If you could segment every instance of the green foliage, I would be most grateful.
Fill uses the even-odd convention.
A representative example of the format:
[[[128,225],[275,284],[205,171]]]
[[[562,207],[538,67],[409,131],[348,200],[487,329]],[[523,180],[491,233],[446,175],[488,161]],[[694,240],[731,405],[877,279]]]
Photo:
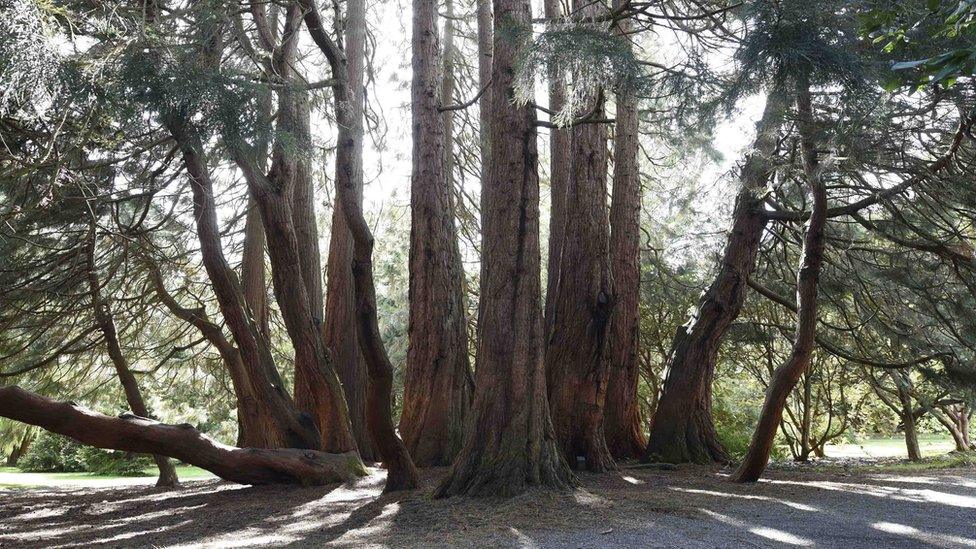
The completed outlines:
[[[779,2],[751,2],[744,11],[748,29],[735,58],[739,64],[736,73],[736,80],[727,93],[726,101],[730,106],[739,98],[776,84],[783,85],[802,75],[808,78],[813,85],[839,85],[848,90],[863,89],[869,67],[864,57],[858,54],[857,26],[847,7],[848,3],[829,0],[803,1],[791,0]]]
[[[36,0],[0,0],[0,88],[0,116],[15,114],[32,118],[41,114],[58,90],[60,83],[60,57],[52,40],[49,28],[52,24],[50,16]]]
[[[892,73],[886,84],[891,90],[904,85],[916,86],[937,85],[952,86],[959,77],[971,77],[976,71],[976,0],[943,1],[937,0],[927,0],[923,2],[881,2],[873,8],[860,14],[861,33],[881,47],[882,51],[902,58],[891,63]]]
[[[635,90],[639,91],[648,84],[643,76],[643,67],[623,38],[611,34],[608,23],[573,22],[554,24],[530,41],[524,40],[524,45],[519,49],[518,72],[516,78],[516,96],[524,103],[534,101],[534,83],[537,74],[549,74],[564,81],[569,92],[564,107],[553,115],[553,122],[559,125],[567,125],[592,105],[596,96],[602,88]]]
[[[99,449],[83,445],[79,453],[84,463],[84,470],[98,475],[113,476],[144,476],[147,468],[153,467],[154,463],[150,456],[143,454],[134,454],[126,452]]]
[[[18,462],[18,467],[22,470],[28,472],[79,472],[87,470],[82,445],[66,437],[43,431],[34,441],[28,451]]]
[[[153,466],[153,462],[150,456],[102,449],[82,445],[69,438],[43,431],[35,440],[28,451],[18,463],[18,468],[26,472],[89,472],[101,475],[122,476],[140,476],[145,474],[145,470]]]

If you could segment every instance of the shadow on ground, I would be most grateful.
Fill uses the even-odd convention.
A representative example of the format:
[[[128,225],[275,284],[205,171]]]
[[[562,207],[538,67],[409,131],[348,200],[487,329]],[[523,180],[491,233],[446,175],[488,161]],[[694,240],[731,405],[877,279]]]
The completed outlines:
[[[213,481],[192,482],[177,490],[162,491],[149,487],[23,490],[0,491],[0,547],[87,547],[100,545],[124,547],[386,546],[583,547],[772,547],[795,546],[842,547],[976,547],[976,470],[967,469],[905,474],[863,474],[797,471],[775,472],[757,485],[734,485],[716,468],[690,467],[668,472],[625,468],[617,475],[583,475],[580,488],[570,494],[533,491],[509,500],[431,499],[429,493],[444,470],[425,471],[423,489],[406,494],[380,495],[384,477],[380,470],[357,482],[329,488],[245,487]]]

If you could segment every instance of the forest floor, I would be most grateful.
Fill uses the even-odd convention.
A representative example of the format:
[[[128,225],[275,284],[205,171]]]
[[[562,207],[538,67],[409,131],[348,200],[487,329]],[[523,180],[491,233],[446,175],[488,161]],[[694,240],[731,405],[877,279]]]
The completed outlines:
[[[429,494],[445,469],[424,471],[422,490],[401,494],[380,495],[385,475],[379,470],[352,484],[322,488],[245,487],[208,479],[187,481],[179,490],[159,490],[149,486],[0,489],[0,547],[146,546],[159,547],[323,546],[376,547],[744,547],[820,546],[825,547],[976,547],[976,469],[972,467],[924,470],[869,469],[845,466],[774,468],[765,480],[752,486],[729,483],[726,469],[688,466],[671,471],[625,467],[613,475],[580,474],[580,488],[566,494],[533,490],[510,500],[432,499]]]

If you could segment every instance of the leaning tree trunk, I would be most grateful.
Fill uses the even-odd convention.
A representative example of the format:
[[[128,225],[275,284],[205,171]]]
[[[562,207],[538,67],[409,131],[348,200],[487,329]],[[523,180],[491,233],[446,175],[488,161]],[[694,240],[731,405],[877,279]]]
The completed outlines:
[[[223,317],[236,343],[254,390],[254,396],[267,411],[272,421],[275,432],[273,438],[290,447],[317,449],[321,447],[321,437],[313,422],[305,415],[300,413],[287,393],[276,367],[270,349],[270,344],[248,311],[239,281],[227,262],[222,249],[212,182],[205,152],[198,132],[190,121],[174,113],[169,113],[163,117],[165,124],[180,148],[185,166],[190,178],[196,224],[202,259]]]
[[[604,414],[604,434],[609,451],[615,459],[631,459],[640,457],[647,446],[638,398],[639,362],[640,228],[641,192],[638,161],[639,143],[637,98],[625,88],[616,94],[616,120],[614,132],[614,163],[612,200],[610,208],[610,260],[617,300],[610,329],[610,370]],[[631,26],[627,21],[620,21],[617,29],[626,48],[631,48],[628,32]]]
[[[365,361],[358,342],[353,275],[352,268],[354,243],[337,185],[332,220],[328,261],[325,320],[323,332],[327,344],[333,353],[349,407],[351,423],[361,454],[366,461],[376,461],[379,456],[366,427],[367,374]],[[347,3],[346,38],[346,70],[349,86],[349,102],[350,116],[362,125],[365,48],[365,13],[361,2]],[[350,133],[352,152],[348,158],[335,161],[352,162],[348,167],[337,166],[337,170],[348,173],[352,180],[356,201],[361,206],[363,198],[362,134]]]
[[[115,322],[109,305],[102,296],[102,286],[97,272],[96,251],[96,237],[94,220],[92,220],[86,241],[87,275],[90,296],[95,322],[104,337],[108,353],[124,392],[125,397],[131,409],[137,416],[152,419],[135,377],[122,351]],[[159,471],[156,487],[174,487],[180,484],[174,465],[165,455],[153,454],[153,459]]]
[[[20,443],[13,448],[7,458],[5,464],[8,467],[15,467],[21,458],[26,454],[30,447],[32,440],[32,433],[29,427],[22,438]]]
[[[238,410],[238,424],[239,430],[237,447],[277,448],[286,446],[286,442],[280,439],[273,418],[266,407],[255,397],[254,383],[237,348],[227,340],[221,327],[209,318],[204,307],[190,308],[182,306],[166,288],[160,268],[149,259],[146,263],[149,277],[161,302],[173,315],[197,328],[201,334],[218,352],[228,371],[235,396]]]
[[[711,384],[719,347],[728,328],[740,312],[746,296],[748,279],[754,269],[761,238],[767,223],[761,194],[774,168],[773,159],[777,146],[779,133],[789,101],[788,94],[776,87],[770,94],[761,119],[757,126],[757,137],[740,175],[741,187],[736,200],[732,224],[719,271],[703,297],[691,321],[680,328],[673,341],[663,391],[653,418],[645,459],[676,463],[689,462],[707,463],[717,461],[726,462],[730,459],[717,437],[711,415]]]
[[[539,229],[539,195],[536,146],[537,134],[534,107],[515,105],[513,81],[518,44],[510,31],[512,25],[530,26],[531,14],[527,0],[495,0],[493,20],[495,40],[491,89],[489,177],[482,184],[482,227],[483,237],[481,297],[474,400],[466,422],[462,448],[449,474],[437,490],[437,496],[472,495],[513,495],[532,485],[566,488],[574,480],[556,445],[547,400],[542,337]]]
[[[445,34],[443,83],[438,79],[437,0],[414,0],[412,49],[413,55],[412,103],[413,129],[413,163],[411,185],[411,225],[409,267],[409,338],[400,429],[405,444],[416,464],[422,466],[449,465],[460,448],[464,416],[470,404],[470,384],[465,312],[463,301],[463,277],[454,218],[453,189],[450,175],[452,151],[445,132],[452,122],[452,111],[439,112],[439,103],[451,103],[453,86],[452,65],[452,2],[448,1]]]
[[[402,441],[397,434],[392,419],[392,395],[393,371],[379,330],[372,263],[373,237],[363,214],[361,201],[356,192],[357,182],[356,167],[361,167],[362,118],[356,116],[359,107],[350,103],[357,96],[350,87],[344,54],[326,32],[314,0],[301,0],[305,23],[315,44],[325,56],[332,72],[336,122],[338,128],[336,160],[336,183],[338,202],[342,206],[353,240],[353,276],[357,334],[367,369],[366,422],[368,431],[388,472],[385,492],[415,488],[418,481],[418,473]],[[350,25],[365,25],[356,18],[364,15],[365,6],[361,0],[353,0],[349,2]]]
[[[610,269],[606,179],[607,171],[607,130],[603,123],[585,123],[574,126],[571,131],[571,154],[572,168],[567,189],[562,242],[555,293],[548,298],[554,301],[545,357],[551,414],[559,446],[571,466],[575,466],[578,458],[583,457],[588,471],[601,472],[615,468],[604,438],[603,412],[610,372],[610,330],[616,297]],[[600,90],[592,110],[595,118],[603,118],[603,98]],[[578,3],[573,6],[585,13],[591,13],[584,5],[598,6]]]
[[[812,110],[809,83],[804,77],[797,83],[797,98],[798,126],[801,138],[801,151],[805,177],[810,188],[811,202],[811,214],[806,227],[800,264],[797,276],[797,326],[791,354],[786,363],[777,368],[767,389],[765,401],[748,452],[732,478],[739,482],[756,482],[766,468],[776,432],[779,427],[788,397],[810,364],[816,338],[818,282],[823,261],[827,204],[827,192],[821,176],[821,167],[817,159],[816,146],[816,128]]]
[[[572,165],[571,144],[572,128],[558,128],[554,127],[549,130],[550,134],[549,145],[550,163],[549,176],[550,198],[550,216],[548,242],[547,275],[544,322],[545,333],[549,334],[552,330],[564,237],[566,228],[567,191],[569,186]],[[553,65],[548,68],[549,113],[556,113],[564,108],[566,100],[566,84],[562,75],[558,74],[557,68]],[[544,16],[551,21],[557,21],[563,15],[560,0],[544,0]]]
[[[222,444],[204,435],[189,424],[172,425],[129,414],[118,417],[107,416],[82,408],[71,402],[58,402],[13,386],[0,387],[0,416],[32,425],[69,437],[81,443],[100,448],[168,456],[207,470],[226,480],[244,484],[280,484],[323,485],[348,481],[367,474],[356,453],[332,454],[311,450],[238,448]]]

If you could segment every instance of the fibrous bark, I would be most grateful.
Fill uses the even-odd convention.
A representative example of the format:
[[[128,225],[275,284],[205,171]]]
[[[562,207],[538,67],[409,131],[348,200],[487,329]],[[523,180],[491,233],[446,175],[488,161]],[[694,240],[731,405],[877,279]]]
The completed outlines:
[[[581,456],[588,471],[600,472],[615,468],[604,438],[604,408],[610,372],[610,330],[616,297],[610,269],[606,179],[607,171],[606,125],[586,123],[571,128],[571,170],[567,188],[562,242],[555,293],[547,297],[553,304],[546,351],[547,384],[553,423],[561,451],[572,467]],[[596,118],[602,118],[603,102],[601,91],[592,110]]]
[[[746,296],[748,279],[754,269],[761,238],[768,221],[763,212],[762,192],[774,168],[773,158],[778,142],[778,136],[789,102],[789,94],[777,87],[769,95],[762,117],[757,126],[757,137],[740,175],[741,187],[736,199],[732,223],[719,271],[702,298],[693,316],[686,325],[679,327],[672,344],[663,391],[651,423],[650,434],[645,459],[676,463],[689,462],[707,463],[716,461],[727,462],[729,457],[717,437],[711,415],[711,385],[719,347],[728,328],[740,312]]]
[[[550,162],[549,177],[550,199],[550,216],[548,242],[547,275],[544,321],[547,335],[552,329],[557,289],[566,223],[567,194],[572,166],[571,145],[571,128],[554,127],[549,130],[549,146]],[[564,107],[566,99],[566,86],[563,76],[559,74],[555,66],[549,66],[548,71],[549,110],[554,114]],[[544,14],[547,19],[556,21],[563,15],[560,0],[544,0]]]
[[[188,424],[172,425],[129,414],[118,417],[106,416],[83,408],[69,402],[58,402],[13,386],[0,387],[0,416],[39,427],[92,446],[129,452],[165,455],[205,469],[226,480],[244,484],[277,484],[323,485],[348,481],[367,474],[356,453],[332,454],[311,450],[238,448],[224,445],[204,435]]]
[[[639,361],[640,229],[641,191],[638,161],[639,144],[637,99],[630,91],[622,90],[617,93],[614,133],[614,159],[612,199],[610,209],[610,260],[617,298],[610,330],[610,370],[604,414],[604,434],[609,451],[615,459],[633,459],[641,456],[647,443],[638,398]],[[618,23],[617,31],[628,48],[632,48],[627,33],[630,25],[626,21]]]
[[[439,77],[437,28],[437,2],[433,0],[415,0],[413,15],[413,66],[412,95],[413,167],[411,183],[411,225],[409,267],[409,336],[400,431],[414,461],[421,466],[449,465],[460,448],[465,414],[470,402],[470,381],[463,293],[463,276],[455,226],[450,141],[446,140],[452,112],[439,113],[439,104],[451,102],[453,75],[449,74],[452,40],[445,39],[445,70],[443,83]],[[444,28],[447,36],[454,30],[449,18]]]
[[[827,215],[827,192],[821,176],[821,166],[817,158],[816,147],[816,130],[812,109],[809,82],[801,77],[798,82],[796,98],[804,175],[810,189],[811,205],[811,214],[806,227],[797,280],[797,317],[796,332],[790,356],[786,363],[777,368],[767,389],[764,404],[746,456],[733,476],[734,480],[741,482],[754,482],[761,476],[768,462],[776,432],[779,427],[788,397],[805,371],[809,367],[815,344],[818,304],[817,300],[818,284],[824,253],[824,231]]]
[[[333,211],[328,259],[325,322],[323,331],[327,344],[332,351],[348,404],[353,431],[361,454],[366,461],[376,461],[379,457],[366,426],[366,407],[367,375],[365,361],[360,349],[356,327],[355,297],[352,268],[354,243],[343,204],[338,195],[338,181]],[[365,9],[362,1],[347,2],[345,42],[345,77],[348,82],[348,99],[345,108],[349,109],[349,118],[358,122],[357,128],[362,128],[365,49]],[[361,206],[363,198],[362,132],[347,132],[351,149],[349,156],[340,160],[337,155],[336,163],[345,162],[348,166],[337,166],[337,171],[349,175],[357,204]]]
[[[448,476],[436,491],[439,497],[462,495],[513,495],[532,485],[567,488],[574,480],[556,445],[547,399],[542,336],[539,230],[539,192],[537,166],[535,110],[530,106],[517,106],[514,102],[514,66],[518,44],[512,41],[511,25],[530,26],[531,16],[529,3],[524,0],[495,0],[493,19],[495,39],[491,91],[489,176],[482,184],[482,277],[475,391],[473,403],[466,422],[462,448]]]
[[[227,262],[222,249],[212,182],[205,152],[197,129],[179,113],[169,113],[164,116],[164,123],[179,146],[190,178],[197,232],[201,247],[201,256],[223,317],[235,340],[244,366],[248,371],[255,397],[267,411],[275,431],[273,438],[290,447],[317,449],[321,447],[321,437],[315,425],[308,416],[300,413],[295,407],[283,384],[270,351],[270,344],[248,311],[239,281]]]
[[[392,397],[393,369],[386,352],[379,330],[372,263],[373,237],[362,211],[362,205],[356,193],[356,167],[361,167],[361,143],[362,119],[355,116],[356,108],[349,103],[357,96],[351,91],[346,70],[346,59],[336,43],[326,33],[314,0],[302,0],[301,5],[305,13],[304,20],[314,42],[326,57],[336,83],[333,88],[338,130],[336,160],[336,184],[338,201],[342,206],[353,240],[353,284],[354,288],[357,336],[367,367],[366,421],[367,429],[388,471],[385,491],[411,489],[417,486],[418,473],[402,441],[397,434],[392,419]],[[363,14],[364,6],[360,0],[352,0],[349,6],[350,14]]]

